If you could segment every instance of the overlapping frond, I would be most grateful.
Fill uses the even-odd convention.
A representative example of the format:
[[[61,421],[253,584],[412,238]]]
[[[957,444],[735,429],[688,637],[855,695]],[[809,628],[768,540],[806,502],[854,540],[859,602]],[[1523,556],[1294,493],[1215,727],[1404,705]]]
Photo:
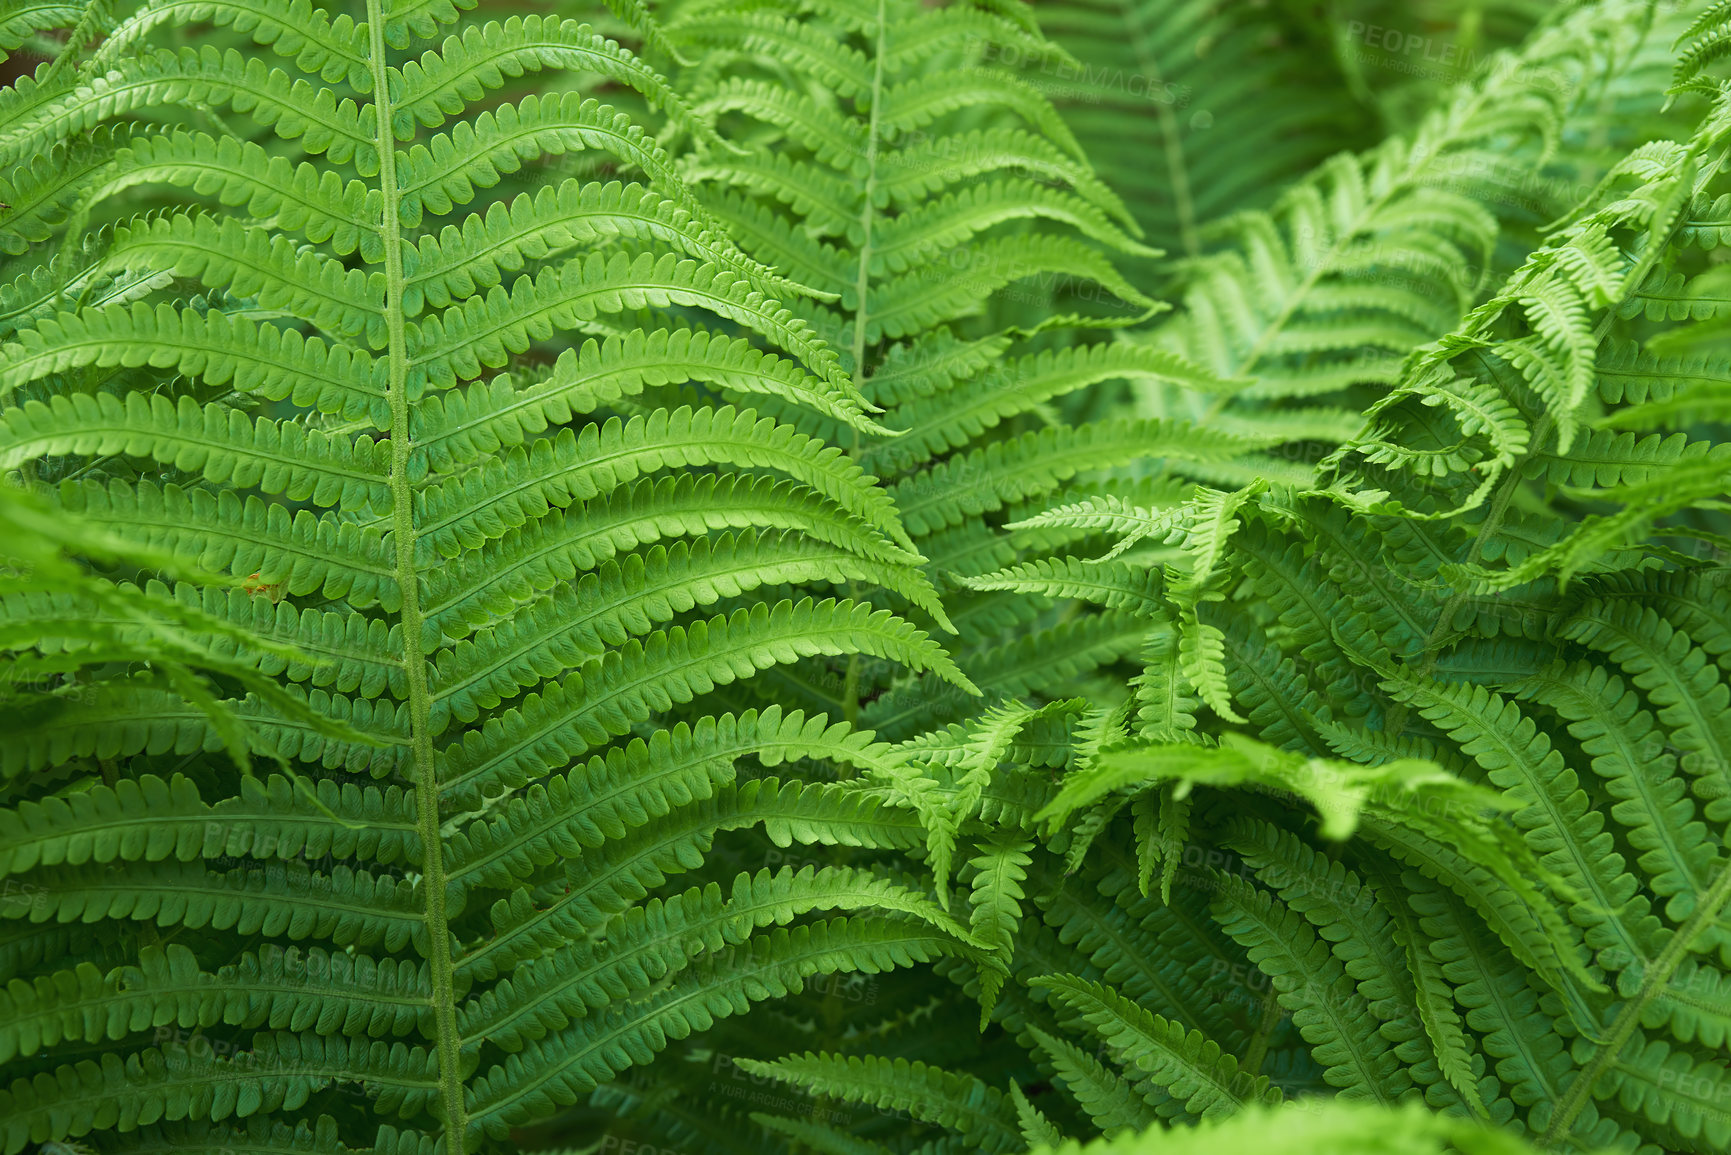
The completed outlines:
[[[686,162],[687,175],[718,191],[717,212],[753,253],[836,300],[796,306],[813,329],[842,350],[881,427],[899,435],[856,448],[856,459],[892,485],[912,539],[940,592],[954,588],[948,574],[984,572],[944,556],[946,535],[962,531],[1013,549],[997,526],[1007,508],[1041,499],[1078,475],[1152,457],[1212,460],[1258,447],[1257,441],[1214,440],[1182,427],[1063,421],[1055,412],[1093,390],[1123,389],[1125,382],[1219,388],[1213,374],[1166,350],[1101,341],[1094,331],[1132,324],[1157,306],[1115,268],[1116,260],[1150,256],[1123,204],[1097,179],[1043,88],[1017,62],[1064,57],[1015,5],[919,5],[897,1],[881,11],[842,3],[811,9],[717,2],[685,4],[667,24],[668,36],[688,54],[713,53],[718,65],[697,69],[700,111],[761,148],[738,156],[710,151]],[[988,693],[1025,694],[1118,653],[1095,642],[1081,645],[1074,661],[1015,676],[996,650],[1010,639],[967,633],[959,664]],[[890,706],[898,691],[855,676],[842,698],[879,696],[863,715],[902,734],[958,715],[943,705],[906,720]],[[966,595],[981,615],[1062,626],[1039,596],[1004,589]],[[802,429],[852,436],[787,410]],[[1025,323],[1045,301],[1060,315]]]

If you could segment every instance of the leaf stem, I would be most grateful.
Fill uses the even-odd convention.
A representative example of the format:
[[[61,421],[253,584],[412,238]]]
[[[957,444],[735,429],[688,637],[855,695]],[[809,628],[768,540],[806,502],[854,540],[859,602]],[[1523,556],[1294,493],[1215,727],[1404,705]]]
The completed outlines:
[[[877,0],[875,55],[866,157],[867,171],[863,191],[859,221],[862,232],[856,274],[856,302],[851,353],[853,363],[848,367],[856,385],[862,387],[867,379],[864,362],[869,315],[870,264],[872,260],[880,121],[886,48],[887,0]],[[851,725],[857,720],[859,708],[859,654],[849,654],[842,698],[844,720]],[[858,459],[859,435],[856,428],[853,432],[853,456]],[[855,592],[851,581],[848,588],[850,599]]]
[[[422,846],[422,890],[438,1072],[438,1092],[445,1127],[443,1149],[450,1155],[463,1155],[468,1124],[464,1095],[461,1044],[456,1017],[454,972],[446,906],[446,879],[443,867],[437,769],[430,728],[431,699],[422,636],[424,621],[419,598],[413,494],[409,473],[412,444],[407,380],[408,362],[404,297],[406,289],[399,218],[400,193],[395,172],[395,134],[382,0],[366,0],[382,210],[380,229],[386,278],[391,463],[389,479],[396,582],[399,588],[402,658],[407,685],[418,830]]]
[[[1186,256],[1193,259],[1199,257],[1202,251],[1199,227],[1180,128],[1172,104],[1156,100],[1156,112],[1179,232]],[[1140,72],[1150,80],[1150,94],[1155,85],[1166,86],[1165,74],[1157,58],[1148,50],[1149,32],[1142,21],[1139,5],[1132,0],[1118,0],[1123,21],[1127,26],[1132,49]]]
[[[1267,1054],[1272,1035],[1281,1020],[1282,1008],[1274,992],[1270,991],[1264,998],[1261,1016],[1245,1055],[1241,1069],[1252,1079],[1259,1076]]]

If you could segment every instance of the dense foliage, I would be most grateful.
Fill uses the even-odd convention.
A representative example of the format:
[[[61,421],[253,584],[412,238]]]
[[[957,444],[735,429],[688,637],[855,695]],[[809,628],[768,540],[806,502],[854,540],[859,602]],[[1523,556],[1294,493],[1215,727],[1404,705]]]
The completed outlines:
[[[446,1155],[551,1150],[627,1155],[1290,1152],[1718,1152],[1731,1149],[1731,505],[1731,276],[1730,2],[1655,0],[1062,0],[609,0],[606,5],[425,0],[0,0],[0,667],[0,1151]]]

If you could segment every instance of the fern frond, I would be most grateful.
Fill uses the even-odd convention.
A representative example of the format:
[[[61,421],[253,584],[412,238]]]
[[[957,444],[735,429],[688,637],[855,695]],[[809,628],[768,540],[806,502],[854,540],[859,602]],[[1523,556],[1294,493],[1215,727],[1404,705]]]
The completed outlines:
[[[1295,1024],[1326,1069],[1325,1079],[1340,1090],[1340,1097],[1393,1103],[1412,1080],[1375,1027],[1345,970],[1297,914],[1236,876],[1225,876],[1213,906],[1225,930],[1246,947],[1252,960],[1269,974],[1282,1004],[1292,1011]]]
[[[1280,1092],[1270,1088],[1266,1076],[1241,1077],[1237,1062],[1199,1032],[1152,1014],[1107,987],[1067,975],[1049,975],[1031,980],[1032,985],[1052,991],[1055,998],[1080,1013],[1093,1031],[1112,1049],[1116,1061],[1139,1072],[1172,1099],[1171,1107],[1195,1119],[1207,1119],[1233,1113],[1252,1102],[1280,1102]]]
[[[877,1107],[908,1111],[914,1118],[960,1132],[971,1144],[989,1152],[1014,1152],[1022,1147],[1015,1111],[1007,1096],[969,1076],[953,1073],[916,1061],[808,1053],[771,1062],[740,1061],[746,1070],[808,1087],[815,1092],[846,1101],[865,1102]]]

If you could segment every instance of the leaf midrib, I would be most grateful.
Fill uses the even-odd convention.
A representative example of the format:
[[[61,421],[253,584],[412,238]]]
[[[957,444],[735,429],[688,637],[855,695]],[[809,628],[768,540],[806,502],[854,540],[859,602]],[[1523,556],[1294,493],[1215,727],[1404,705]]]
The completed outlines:
[[[392,94],[386,50],[384,0],[367,0],[369,63],[372,73],[382,212],[379,225],[386,276],[386,319],[388,332],[390,435],[394,573],[402,598],[399,615],[408,698],[417,819],[423,849],[422,886],[437,1064],[437,1090],[444,1126],[442,1146],[447,1155],[463,1155],[468,1124],[448,915],[437,770],[430,726],[431,701],[416,558],[416,529],[411,475],[412,429],[407,391],[409,364],[406,317],[403,306],[407,285],[403,262]]]

